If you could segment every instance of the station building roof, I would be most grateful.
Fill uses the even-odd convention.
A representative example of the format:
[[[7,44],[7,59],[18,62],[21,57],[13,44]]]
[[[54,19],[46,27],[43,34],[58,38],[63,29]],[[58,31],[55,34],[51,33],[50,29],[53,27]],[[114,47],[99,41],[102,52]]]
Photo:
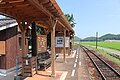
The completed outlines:
[[[11,19],[7,19],[3,18],[5,19],[0,19],[0,31],[6,29],[13,27],[18,25],[19,24],[15,21],[17,20]]]
[[[59,6],[55,0],[1,0],[0,3],[0,12],[3,13],[5,14],[3,15],[9,16],[17,20],[18,21],[23,21],[32,22],[34,21],[38,23],[48,27],[48,28],[51,27],[50,18],[50,17],[55,18],[56,18],[59,20],[57,21],[63,24],[61,26],[65,25],[63,26],[68,29],[71,33],[74,33],[74,31],[66,18],[63,13]]]

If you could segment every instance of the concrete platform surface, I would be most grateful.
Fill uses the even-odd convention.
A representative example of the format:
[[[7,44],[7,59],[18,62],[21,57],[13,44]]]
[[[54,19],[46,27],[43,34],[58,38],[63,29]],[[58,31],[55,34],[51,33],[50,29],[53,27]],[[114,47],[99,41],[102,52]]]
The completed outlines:
[[[50,71],[38,71],[37,74],[32,77],[28,77],[24,80],[61,80],[62,77],[61,77],[64,72],[62,72],[56,71],[56,73],[55,77],[50,77],[51,73]]]
[[[86,62],[85,59],[85,53],[79,49],[81,48],[76,46],[72,52],[72,54],[70,55],[66,55],[66,60],[67,61],[63,62],[63,54],[60,54],[56,60],[55,63],[55,69],[56,73],[55,71],[56,76],[54,77],[50,77],[51,73],[51,68],[50,66],[47,70],[46,68],[46,71],[37,71],[37,74],[32,77],[28,77],[25,79],[23,80],[90,80],[89,75],[87,68]],[[11,74],[10,74],[5,77],[0,77],[0,80],[15,80],[13,79],[13,75],[15,73],[13,73]]]

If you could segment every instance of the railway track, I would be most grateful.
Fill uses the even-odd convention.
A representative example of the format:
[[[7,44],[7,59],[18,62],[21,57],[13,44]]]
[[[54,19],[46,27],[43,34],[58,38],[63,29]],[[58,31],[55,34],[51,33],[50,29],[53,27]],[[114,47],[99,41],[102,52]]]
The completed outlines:
[[[98,56],[97,57],[96,53],[83,46],[81,46],[81,47],[88,56],[92,62],[99,73],[102,79],[103,80],[120,80],[120,73],[118,72],[106,62]]]

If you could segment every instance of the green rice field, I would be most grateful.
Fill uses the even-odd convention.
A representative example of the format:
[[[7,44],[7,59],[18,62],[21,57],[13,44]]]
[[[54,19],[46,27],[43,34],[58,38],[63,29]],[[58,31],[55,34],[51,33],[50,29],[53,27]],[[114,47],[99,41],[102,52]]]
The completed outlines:
[[[75,45],[79,45],[81,43],[79,41],[75,41],[74,44]]]
[[[98,42],[98,46],[108,48],[118,50],[120,51],[120,42]],[[81,42],[81,44],[91,45],[95,46],[96,44],[96,42]]]

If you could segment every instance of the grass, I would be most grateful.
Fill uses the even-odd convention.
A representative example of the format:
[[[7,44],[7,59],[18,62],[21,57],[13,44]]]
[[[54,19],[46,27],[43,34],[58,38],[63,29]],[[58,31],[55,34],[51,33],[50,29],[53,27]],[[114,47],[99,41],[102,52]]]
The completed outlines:
[[[120,51],[120,42],[98,42],[98,46],[108,48],[118,50]],[[91,45],[95,46],[97,44],[94,42],[83,42],[80,44],[84,44]]]
[[[74,43],[75,45],[79,45],[81,43],[79,41],[75,41]]]
[[[102,55],[115,63],[120,66],[120,60],[112,56],[109,55],[113,53],[110,53],[102,49],[97,49],[94,47],[92,47],[95,51],[97,51]],[[92,46],[88,46],[90,47]]]
[[[95,50],[101,53],[99,54],[101,54],[105,57],[114,62],[120,66],[120,60],[114,57],[109,55],[110,54],[112,54],[107,52],[107,51],[100,49]]]

